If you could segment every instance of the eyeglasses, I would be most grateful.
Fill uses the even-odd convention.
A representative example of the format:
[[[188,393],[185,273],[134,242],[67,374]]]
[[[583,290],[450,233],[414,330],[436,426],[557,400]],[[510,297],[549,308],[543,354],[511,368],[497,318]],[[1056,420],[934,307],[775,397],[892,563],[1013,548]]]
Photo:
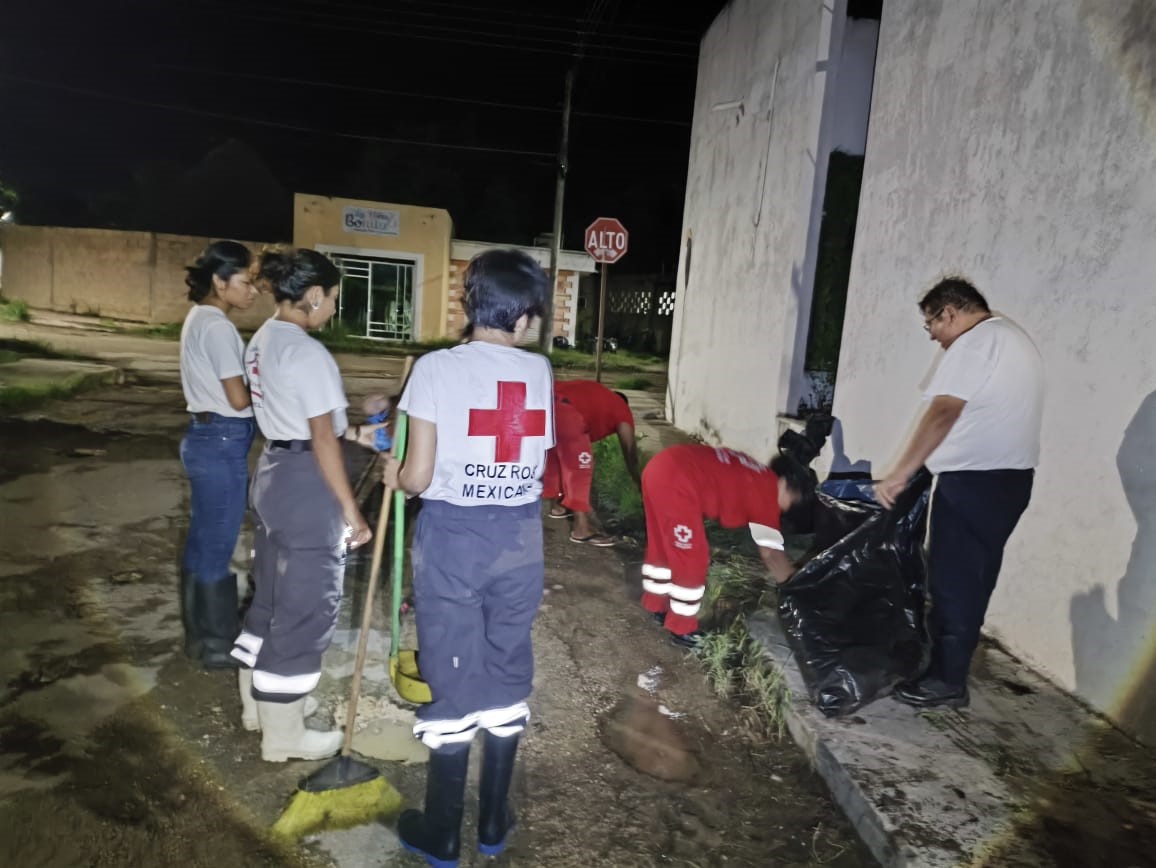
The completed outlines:
[[[925,319],[922,329],[930,334],[932,324],[934,324],[943,314],[945,310],[942,309],[929,318]]]

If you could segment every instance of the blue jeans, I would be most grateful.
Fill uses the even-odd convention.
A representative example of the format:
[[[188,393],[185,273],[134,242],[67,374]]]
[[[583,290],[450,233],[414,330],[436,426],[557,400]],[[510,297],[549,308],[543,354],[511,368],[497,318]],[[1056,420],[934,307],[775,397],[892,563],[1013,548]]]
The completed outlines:
[[[227,417],[212,413],[208,422],[191,421],[181,442],[180,457],[191,486],[191,512],[186,543],[182,559],[182,569],[203,583],[215,583],[230,575],[230,563],[247,506],[248,456],[257,428],[252,418]]]

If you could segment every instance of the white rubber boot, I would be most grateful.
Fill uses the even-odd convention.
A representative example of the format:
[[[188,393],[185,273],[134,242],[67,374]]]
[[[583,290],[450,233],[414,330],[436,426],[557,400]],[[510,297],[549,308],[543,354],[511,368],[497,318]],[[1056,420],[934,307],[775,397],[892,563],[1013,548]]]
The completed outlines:
[[[292,759],[317,760],[329,758],[339,751],[343,742],[343,733],[339,731],[322,732],[306,729],[304,722],[304,707],[305,697],[291,703],[256,702],[262,734],[261,757],[268,762],[282,762]]]
[[[256,701],[251,694],[252,680],[252,670],[243,667],[238,670],[239,690],[242,708],[242,726],[246,731],[259,732],[261,728]],[[304,711],[304,717],[309,718],[319,710],[319,701],[310,695],[305,698]]]

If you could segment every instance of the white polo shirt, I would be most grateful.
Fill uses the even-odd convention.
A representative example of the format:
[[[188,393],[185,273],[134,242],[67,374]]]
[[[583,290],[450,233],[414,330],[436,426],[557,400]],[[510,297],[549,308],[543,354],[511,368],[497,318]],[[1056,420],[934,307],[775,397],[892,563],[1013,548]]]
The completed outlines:
[[[257,423],[265,438],[271,440],[308,440],[312,438],[308,420],[326,413],[331,414],[335,436],[341,437],[347,426],[346,409],[348,405],[339,369],[334,359],[323,345],[296,324],[270,318],[254,334],[245,350],[245,363]]]
[[[1044,386],[1043,362],[1037,347],[1021,328],[1003,317],[994,316],[979,323],[956,339],[946,351],[924,390],[924,398],[929,401],[940,395],[954,396],[967,402],[960,416],[945,439],[925,462],[932,473],[966,470],[1033,469],[1039,462]]]
[[[487,505],[516,506],[540,500],[546,451],[554,445],[552,370],[546,357],[520,349],[477,341],[426,354],[417,360],[398,407],[410,415],[437,425],[435,466],[431,484],[420,496],[464,506]]]
[[[183,323],[180,339],[180,375],[187,409],[190,413],[211,412],[234,418],[253,417],[253,410],[248,407],[237,411],[229,403],[221,380],[239,376],[244,377],[243,355],[244,344],[237,330],[223,310],[212,305],[197,304],[190,309]]]

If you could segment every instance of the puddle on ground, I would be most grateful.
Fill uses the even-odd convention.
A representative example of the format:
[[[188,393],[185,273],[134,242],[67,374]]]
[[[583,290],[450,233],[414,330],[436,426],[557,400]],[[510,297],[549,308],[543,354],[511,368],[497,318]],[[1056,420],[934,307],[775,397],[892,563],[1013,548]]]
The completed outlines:
[[[39,561],[106,545],[114,538],[120,527],[181,511],[186,485],[179,463],[157,459],[108,464],[100,459],[84,473],[63,465],[54,466],[45,472],[26,475],[0,485],[0,525],[4,526],[5,561]]]

